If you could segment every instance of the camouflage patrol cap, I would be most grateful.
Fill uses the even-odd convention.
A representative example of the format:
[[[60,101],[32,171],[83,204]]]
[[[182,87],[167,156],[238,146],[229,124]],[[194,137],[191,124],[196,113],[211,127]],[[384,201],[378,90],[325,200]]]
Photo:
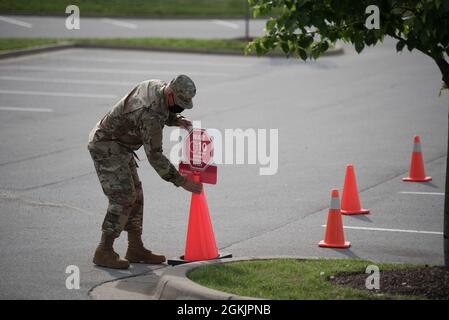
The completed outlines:
[[[181,107],[185,109],[191,109],[193,106],[192,99],[196,93],[196,88],[194,83],[192,79],[185,75],[179,75],[175,78],[170,81],[169,86],[174,92],[175,98],[175,103]]]

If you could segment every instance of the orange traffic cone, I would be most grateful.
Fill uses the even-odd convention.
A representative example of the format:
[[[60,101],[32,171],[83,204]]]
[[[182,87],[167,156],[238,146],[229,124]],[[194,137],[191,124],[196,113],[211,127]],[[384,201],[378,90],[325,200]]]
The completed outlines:
[[[209,214],[209,211],[203,187],[201,194],[192,193],[189,217],[185,251],[183,259],[187,261],[205,260],[214,259],[219,256],[213,229]],[[194,176],[195,181],[200,182],[199,176]]]
[[[319,244],[320,247],[341,248],[350,248],[350,242],[345,241],[342,220],[340,210],[340,205],[338,189],[332,189],[331,194],[331,200],[330,207],[328,211],[328,218],[326,227],[324,240],[320,241]]]
[[[348,164],[346,168],[346,172],[344,184],[342,194],[341,209],[341,213],[347,215],[363,214],[367,214],[371,211],[362,208],[360,203],[359,196],[353,164]]]
[[[402,179],[403,181],[407,181],[424,182],[432,180],[431,176],[426,176],[425,171],[420,141],[420,138],[417,134],[414,138],[414,145],[411,160],[410,168],[409,172],[409,176]]]

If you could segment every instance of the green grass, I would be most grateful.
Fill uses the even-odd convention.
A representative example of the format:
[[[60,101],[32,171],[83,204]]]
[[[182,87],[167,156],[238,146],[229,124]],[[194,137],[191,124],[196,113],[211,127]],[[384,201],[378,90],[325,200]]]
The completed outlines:
[[[52,38],[0,38],[0,51],[33,47],[35,46],[65,43],[70,43],[90,45],[116,45],[132,47],[143,47],[165,49],[194,49],[203,52],[232,52],[244,54],[244,49],[248,41],[233,39],[204,39],[182,38],[64,38],[60,39]],[[271,53],[277,55],[284,56],[283,52],[278,47]]]
[[[0,41],[0,51],[18,49],[38,46],[43,45],[47,45],[56,44],[63,41],[60,40],[54,39],[46,39],[38,38],[34,39],[22,38],[1,38]]]
[[[245,5],[244,0],[142,0],[54,0],[48,1],[26,0],[0,0],[0,13],[19,13],[48,14],[65,15],[65,8],[72,3],[80,8],[81,16],[151,16],[155,17],[174,16],[181,16],[204,17],[212,16],[223,17],[241,17],[245,15]]]
[[[95,38],[73,39],[61,39],[39,38],[35,39],[19,38],[0,38],[0,51],[32,47],[40,45],[55,44],[66,42],[71,42],[81,44],[117,45],[136,46],[143,46],[165,48],[192,49],[209,50],[213,50],[217,49],[237,51],[242,53],[246,42],[233,39],[213,39],[209,40],[205,39],[200,39],[178,38],[174,39],[160,38]]]
[[[204,286],[239,295],[271,299],[296,299],[300,300],[307,299],[319,300],[340,299],[425,299],[422,297],[410,297],[375,294],[368,290],[361,290],[335,285],[326,279],[330,276],[341,272],[356,271],[365,271],[367,265],[376,264],[369,261],[346,259],[325,259],[311,260],[277,259],[275,260],[265,260],[237,262],[206,266],[195,269],[187,275],[190,279]],[[411,265],[399,264],[377,264],[381,270],[411,267]],[[325,276],[320,276],[321,272],[325,272]]]
[[[237,50],[243,53],[243,49],[247,42],[233,39],[208,39],[174,38],[99,38],[91,39],[87,38],[85,39],[77,39],[73,41],[82,44],[118,45],[137,46],[148,46],[172,48],[178,48],[187,49],[191,48],[200,49],[218,49]]]

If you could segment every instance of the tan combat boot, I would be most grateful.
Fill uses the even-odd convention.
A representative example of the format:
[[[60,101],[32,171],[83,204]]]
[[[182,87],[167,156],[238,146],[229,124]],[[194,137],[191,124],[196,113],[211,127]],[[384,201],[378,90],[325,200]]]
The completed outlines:
[[[119,255],[113,250],[113,243],[116,238],[112,235],[108,235],[104,233],[102,235],[101,241],[96,250],[93,259],[93,263],[99,266],[110,268],[119,269],[129,269],[129,262],[126,260],[120,259]]]
[[[129,262],[134,263],[160,264],[166,261],[165,256],[156,254],[149,250],[145,248],[141,239],[141,234],[133,231],[128,231],[128,249],[125,257]]]

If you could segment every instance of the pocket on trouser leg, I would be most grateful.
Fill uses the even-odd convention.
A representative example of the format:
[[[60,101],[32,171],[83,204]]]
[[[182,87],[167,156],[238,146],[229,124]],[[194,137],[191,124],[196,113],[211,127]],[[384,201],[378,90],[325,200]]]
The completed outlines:
[[[125,230],[129,231],[132,230],[142,232],[144,201],[143,192],[140,181],[135,187],[136,189],[136,198],[127,223],[125,229]]]

